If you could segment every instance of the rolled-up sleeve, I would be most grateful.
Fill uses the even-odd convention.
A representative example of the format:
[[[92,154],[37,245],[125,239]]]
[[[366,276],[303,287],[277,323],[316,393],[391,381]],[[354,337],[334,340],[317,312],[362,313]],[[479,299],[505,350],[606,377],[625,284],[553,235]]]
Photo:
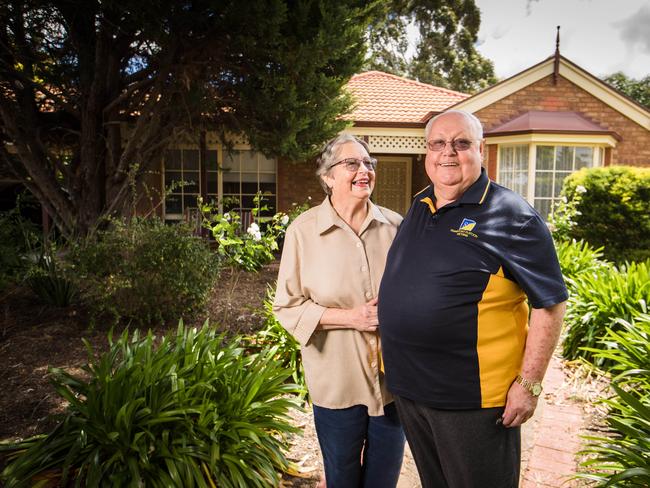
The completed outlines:
[[[301,259],[298,239],[294,227],[289,227],[285,238],[278,276],[277,288],[273,306],[273,310],[277,319],[284,328],[293,335],[302,346],[306,346],[318,325],[326,307],[316,304],[311,298],[306,296],[301,281]]]

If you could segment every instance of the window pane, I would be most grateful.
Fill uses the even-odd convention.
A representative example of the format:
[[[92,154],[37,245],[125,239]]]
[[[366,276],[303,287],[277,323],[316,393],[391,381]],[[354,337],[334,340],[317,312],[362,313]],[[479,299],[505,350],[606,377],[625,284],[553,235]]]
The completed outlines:
[[[240,165],[239,152],[237,151],[229,152],[224,149],[224,159],[223,166],[225,170],[229,170],[233,172],[238,172],[240,169]]]
[[[175,214],[182,213],[182,208],[181,197],[176,195],[169,195],[165,200],[165,212],[168,214]]]
[[[223,184],[223,192],[227,194],[238,194],[240,190],[240,186],[238,181],[224,181]]]
[[[552,193],[553,173],[551,172],[536,172],[535,179],[535,197],[551,197]]]
[[[241,181],[244,182],[257,182],[257,174],[255,173],[241,173]]]
[[[275,173],[276,167],[276,161],[273,159],[267,159],[263,154],[259,154],[259,168],[260,172],[271,172]]]
[[[243,195],[241,199],[241,207],[250,209],[254,208],[254,195]]]
[[[273,182],[273,184],[276,180],[276,176],[275,173],[260,173],[259,176],[259,181],[269,183]]]
[[[199,173],[195,171],[187,172],[187,171],[183,173],[184,186],[183,187],[183,193],[199,193]]]
[[[241,168],[243,172],[245,171],[257,173],[258,168],[257,167],[257,153],[250,151],[240,151],[241,157]]]
[[[554,197],[558,197],[561,191],[564,179],[571,173],[569,173],[559,172],[555,174],[555,176]]]
[[[567,146],[558,146],[556,154],[556,170],[573,170],[573,152],[574,148]]]
[[[169,149],[165,153],[165,170],[174,169],[181,169],[181,163],[180,150]]]
[[[196,207],[197,195],[184,195],[184,206],[185,208],[192,207]]]
[[[552,200],[548,199],[534,199],[534,206],[535,208],[544,220],[547,220],[550,212]]]
[[[257,182],[242,182],[241,189],[242,193],[250,194],[254,194],[258,192],[258,187]]]
[[[518,146],[502,147],[499,148],[500,154],[498,181],[501,185],[511,189],[526,198],[528,189],[529,145],[516,145]]]
[[[527,145],[516,147],[516,156],[514,168],[515,170],[524,171],[528,171],[529,147]]]
[[[593,166],[593,148],[589,147],[576,147],[575,152],[575,170],[579,169],[583,167],[589,167]]]
[[[276,186],[275,183],[260,183],[259,187],[262,192],[274,194],[276,190]]]
[[[226,182],[238,182],[240,178],[240,176],[238,172],[228,171],[223,171],[223,181]]]
[[[553,168],[554,146],[537,146],[536,151],[536,170],[552,170]]]
[[[196,149],[192,149],[190,150],[183,150],[183,169],[188,170],[199,170],[199,151]]]

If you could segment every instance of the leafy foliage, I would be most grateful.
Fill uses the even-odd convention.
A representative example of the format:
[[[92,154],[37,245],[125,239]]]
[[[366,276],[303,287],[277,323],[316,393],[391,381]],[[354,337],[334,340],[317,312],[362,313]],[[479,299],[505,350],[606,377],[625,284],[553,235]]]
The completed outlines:
[[[650,257],[650,213],[647,208],[650,197],[650,169],[619,166],[583,169],[568,176],[564,181],[562,192],[564,198],[554,211],[551,220],[556,240],[574,239],[584,240],[594,247],[603,247],[603,253],[606,259],[621,263],[627,261],[642,261]]]
[[[36,265],[30,267],[26,279],[27,284],[42,302],[59,307],[66,307],[72,303],[77,293],[77,288],[72,280],[65,274],[53,253],[51,251],[41,255]]]
[[[619,71],[604,78],[604,81],[625,94],[640,104],[650,109],[650,75],[638,80],[628,77],[623,73]]]
[[[555,244],[562,273],[570,293],[576,288],[576,281],[581,274],[597,273],[610,265],[602,259],[602,248],[594,249],[585,241],[565,240],[558,240]]]
[[[640,314],[632,321],[617,320],[618,331],[609,328],[595,356],[611,364],[610,371],[618,374],[614,379],[613,387],[615,395],[611,398],[604,400],[609,410],[606,420],[610,430],[611,436],[589,437],[590,442],[584,451],[593,457],[582,465],[592,470],[588,473],[581,473],[580,477],[598,481],[600,486],[650,487],[650,315]]]
[[[76,486],[225,487],[276,487],[279,477],[276,470],[285,468],[287,463],[282,451],[286,434],[297,430],[289,422],[288,411],[297,404],[288,394],[295,392],[295,386],[286,383],[289,374],[275,358],[277,351],[272,348],[248,357],[236,342],[224,343],[207,324],[200,330],[185,328],[181,322],[175,337],[163,338],[158,346],[152,333],[141,339],[136,331],[130,339],[126,331],[114,343],[109,335],[110,350],[95,360],[89,344],[89,363],[84,369],[90,378],[86,380],[57,369],[51,370],[56,391],[70,403],[65,419],[50,434],[2,448],[11,452],[12,461],[1,474],[7,488],[33,486],[37,479],[58,480],[61,487],[74,480]]]
[[[145,219],[136,218],[130,221],[118,220],[112,222],[112,227],[87,239],[73,249],[70,258],[72,265],[69,271],[80,287],[82,297],[96,315],[111,313],[116,319],[121,317],[134,320],[139,323],[147,323],[157,320],[177,320],[181,316],[195,313],[206,301],[216,278],[217,263],[214,255],[202,239],[191,234],[191,230],[183,225],[170,226],[155,218]]]
[[[563,356],[568,359],[584,358],[603,368],[612,367],[605,356],[595,356],[594,350],[609,328],[617,332],[618,319],[629,320],[641,313],[647,313],[650,300],[650,261],[638,263],[631,263],[618,268],[614,266],[604,266],[595,271],[580,274],[574,281],[574,286],[570,296],[568,309],[565,319],[567,330],[563,343]]]
[[[159,162],[169,142],[186,132],[196,136],[199,129],[211,130],[225,139],[226,133],[243,134],[263,154],[300,160],[347,125],[339,116],[350,108],[350,99],[340,91],[350,77],[359,71],[364,61],[366,26],[378,12],[377,3],[353,0],[249,1],[222,0],[218,2],[162,0],[150,3],[137,0],[46,0],[37,2],[8,1],[0,3],[0,135],[17,149],[14,157],[0,144],[0,157],[42,204],[64,236],[87,235],[102,218],[131,214],[134,204],[129,194]]]
[[[262,328],[253,336],[248,339],[253,350],[258,350],[269,347],[273,347],[276,352],[276,358],[291,375],[293,382],[301,387],[301,397],[305,397],[307,393],[304,370],[300,350],[300,345],[296,340],[277,320],[273,311],[273,302],[275,294],[275,289],[269,286],[267,289],[266,297],[263,303],[263,311],[264,322]]]
[[[42,244],[36,227],[33,223],[21,216],[21,205],[19,200],[17,206],[12,210],[0,212],[0,290],[4,289],[8,284],[21,279],[29,266],[28,255]]]
[[[448,0],[434,2],[398,0],[384,3],[385,12],[371,26],[369,37],[370,56],[366,64],[369,69],[377,69],[416,79],[423,82],[464,92],[475,92],[496,82],[493,64],[479,54],[475,47],[480,26],[480,12],[474,0],[460,2]],[[415,53],[410,59],[407,55],[408,45],[407,27],[410,23],[416,26],[419,35],[415,49]]]
[[[239,213],[233,211],[219,213],[214,205],[200,203],[200,210],[203,220],[203,226],[210,230],[217,244],[217,253],[223,266],[232,267],[243,271],[254,272],[274,260],[274,252],[279,249],[278,241],[283,237],[290,220],[289,216],[281,212],[277,213],[268,220],[259,223],[258,215],[269,209],[263,204],[263,195],[259,194],[255,196],[255,208],[251,210],[253,221],[244,233]]]

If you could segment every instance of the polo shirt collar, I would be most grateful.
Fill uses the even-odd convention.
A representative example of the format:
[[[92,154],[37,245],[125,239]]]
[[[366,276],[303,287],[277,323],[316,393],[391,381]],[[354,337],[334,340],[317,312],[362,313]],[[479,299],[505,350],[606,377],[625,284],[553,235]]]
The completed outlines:
[[[482,166],[479,178],[464,192],[460,199],[448,205],[450,207],[454,207],[463,204],[482,204],[485,200],[490,185],[490,181],[487,175],[487,171]],[[435,199],[434,187],[432,183],[427,189],[420,194],[419,201],[429,206],[432,213],[435,213],[435,209],[434,205]]]
[[[322,203],[318,208],[317,219],[317,227],[319,234],[322,234],[335,226],[342,228],[347,228],[348,226],[338,214],[331,204],[329,197],[326,197]],[[361,229],[361,233],[366,230],[370,223],[374,220],[384,224],[389,224],[389,222],[378,207],[370,199],[368,202],[368,215]]]

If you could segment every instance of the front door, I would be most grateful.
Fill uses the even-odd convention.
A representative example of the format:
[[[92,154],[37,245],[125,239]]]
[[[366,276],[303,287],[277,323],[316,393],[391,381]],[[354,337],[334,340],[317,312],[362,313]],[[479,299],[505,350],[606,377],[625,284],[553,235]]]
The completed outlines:
[[[407,212],[411,202],[411,175],[412,161],[411,157],[391,156],[379,156],[376,174],[376,183],[373,195],[373,201],[377,204],[395,211],[404,216]]]

